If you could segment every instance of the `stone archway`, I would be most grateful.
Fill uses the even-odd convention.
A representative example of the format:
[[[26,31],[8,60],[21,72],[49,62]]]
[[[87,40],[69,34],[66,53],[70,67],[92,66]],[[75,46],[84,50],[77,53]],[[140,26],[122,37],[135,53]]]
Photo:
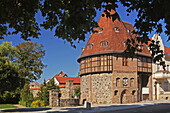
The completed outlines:
[[[121,94],[121,99],[120,97],[121,101],[121,104],[124,104],[131,103],[132,99],[131,101],[131,94],[129,92],[129,90],[128,92],[125,88],[125,90],[123,90]]]

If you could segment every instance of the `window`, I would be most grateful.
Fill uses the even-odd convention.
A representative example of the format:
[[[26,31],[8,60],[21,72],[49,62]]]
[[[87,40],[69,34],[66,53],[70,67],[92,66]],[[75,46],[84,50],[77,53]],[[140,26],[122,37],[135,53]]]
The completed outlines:
[[[123,78],[123,86],[128,86],[128,78]]]
[[[122,66],[128,66],[128,59],[123,57],[122,60]]]
[[[107,56],[105,55],[103,56],[101,56],[101,66],[107,66]]]
[[[164,90],[167,91],[168,91],[168,82],[164,82]]]
[[[88,58],[87,57],[86,61],[85,65],[86,63],[86,68],[90,67],[90,58]]]
[[[119,32],[120,31],[119,27],[115,26],[117,27],[114,27],[115,32]]]
[[[136,91],[134,89],[132,92],[132,95],[134,95]]]
[[[129,34],[131,32],[128,28],[127,31]]]
[[[103,32],[103,28],[101,27],[99,27],[99,29],[98,33],[102,33]]]
[[[160,67],[158,63],[157,66],[157,71],[159,71]]]
[[[102,41],[100,42],[101,46],[101,47],[105,47],[108,46],[108,41]]]
[[[130,86],[133,87],[134,85],[134,78],[131,78],[130,81]]]
[[[92,43],[93,44],[88,44],[87,47],[87,49],[92,49],[92,48],[94,44]]]
[[[169,73],[169,65],[167,65],[167,70]]]
[[[118,94],[118,90],[115,90],[114,93],[114,95],[117,95]]]
[[[120,78],[116,78],[116,86],[120,86]]]

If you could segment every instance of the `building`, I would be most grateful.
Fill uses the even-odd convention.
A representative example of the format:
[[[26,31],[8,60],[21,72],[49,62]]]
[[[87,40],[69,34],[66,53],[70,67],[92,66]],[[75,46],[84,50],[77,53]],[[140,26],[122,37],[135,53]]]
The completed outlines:
[[[59,86],[59,88],[65,88],[66,86],[66,81],[68,80],[72,80],[73,82],[73,86],[74,88],[79,87],[80,87],[80,77],[56,77],[55,75],[54,80],[55,85]]]
[[[66,74],[61,71],[61,72],[55,75],[55,77],[68,77],[67,74]]]
[[[38,93],[40,89],[40,85],[35,81],[33,81],[33,82],[29,84],[29,89],[30,91],[33,95],[33,97],[37,97],[37,93]]]
[[[160,36],[161,35],[155,34],[151,39],[151,40],[158,41],[159,41],[161,51],[162,49],[164,53],[164,56],[163,60],[165,61],[166,66],[165,70],[160,66],[159,62],[154,63],[152,64],[153,82],[153,100],[170,100],[170,72],[169,68],[170,62],[170,47],[168,47],[164,46],[164,45]]]
[[[116,19],[113,23],[112,18],[107,18],[101,16],[98,23],[99,27],[94,29],[98,31],[98,33],[92,33],[88,42],[83,50],[81,56],[77,59],[80,64],[80,69],[79,73],[81,78],[81,102],[87,101],[93,104],[100,104],[123,103],[130,103],[145,100],[152,100],[152,65],[151,56],[146,46],[143,46],[143,51],[132,58],[127,58],[123,57],[121,53],[126,49],[126,40],[129,38],[133,38],[136,36],[131,33],[134,29],[132,24]],[[115,11],[111,10],[111,14],[115,14]]]

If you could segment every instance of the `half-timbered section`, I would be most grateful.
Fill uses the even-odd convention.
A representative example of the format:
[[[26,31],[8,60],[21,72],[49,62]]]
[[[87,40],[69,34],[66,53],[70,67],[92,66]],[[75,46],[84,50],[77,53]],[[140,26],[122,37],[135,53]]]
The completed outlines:
[[[104,55],[90,56],[82,59],[80,65],[80,75],[82,75],[92,73],[97,73],[108,72],[112,72],[112,55],[110,54],[105,54],[107,55]]]

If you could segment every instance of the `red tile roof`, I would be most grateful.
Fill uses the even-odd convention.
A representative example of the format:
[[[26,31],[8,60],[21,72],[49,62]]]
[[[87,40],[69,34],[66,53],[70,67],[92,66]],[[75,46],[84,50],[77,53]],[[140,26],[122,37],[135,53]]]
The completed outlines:
[[[170,47],[168,47],[164,46],[164,53],[166,54],[170,54]]]
[[[36,88],[31,88],[28,90],[40,90],[40,87]]]
[[[55,77],[61,77],[68,76],[66,74],[61,71],[61,72],[55,75]]]
[[[73,80],[73,83],[80,83],[80,77],[55,77],[59,83],[66,83],[66,80]]]
[[[101,16],[98,23],[101,28],[103,28],[103,29],[102,33],[93,33],[90,38],[80,57],[80,58],[83,57],[96,54],[109,53],[119,52],[119,53],[124,51],[126,48],[123,42],[124,42],[129,38],[133,38],[137,35],[132,34],[132,33],[128,33],[127,30],[131,30],[129,31],[132,32],[134,30],[135,30],[131,23],[120,21],[117,18],[113,23],[112,19],[111,19],[104,17]],[[101,47],[100,41],[108,41],[108,46],[106,47]],[[142,53],[146,55],[150,55],[150,53],[147,48],[148,47],[144,47]],[[90,44],[94,44],[93,45],[91,49],[90,49],[86,47]],[[118,26],[119,32],[115,32],[114,28]],[[112,10],[111,13],[112,14],[114,14],[116,12]],[[95,28],[95,30],[99,31],[99,28]]]

